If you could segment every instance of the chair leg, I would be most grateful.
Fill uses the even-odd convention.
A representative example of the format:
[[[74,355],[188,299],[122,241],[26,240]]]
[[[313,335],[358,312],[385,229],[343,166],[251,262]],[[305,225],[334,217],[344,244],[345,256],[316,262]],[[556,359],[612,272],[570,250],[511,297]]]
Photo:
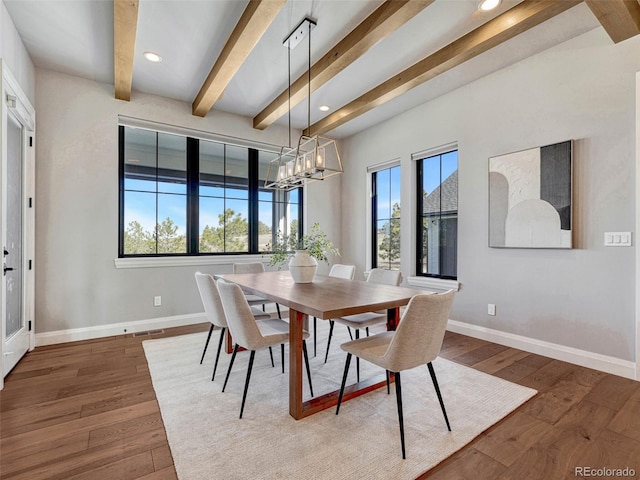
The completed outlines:
[[[369,337],[369,327],[366,327],[366,336]]]
[[[327,362],[332,334],[335,322],[332,320],[330,320],[330,329],[327,343],[327,347],[325,357],[324,363],[326,364]]]
[[[353,340],[353,336],[351,332],[351,329],[348,327],[347,327],[349,335],[351,340]]]
[[[275,367],[273,355],[272,348],[273,347],[269,346],[270,359],[271,359],[272,368]]]
[[[396,390],[397,404],[399,423],[401,440],[402,456],[403,459],[406,459],[405,449],[404,430],[403,419],[402,398],[401,387],[400,372],[394,372],[395,380],[395,386]]]
[[[275,304],[276,306],[278,317],[279,319],[283,319],[282,318],[280,310],[280,307],[278,303]]]
[[[314,357],[316,357],[317,353],[317,319],[315,316],[313,322],[313,326],[314,332],[313,331],[314,338]]]
[[[309,385],[311,397],[314,397],[311,377],[309,363],[307,348],[306,344],[306,340],[303,340],[303,352],[306,368]]]
[[[435,388],[438,399],[443,413],[448,430],[451,431],[450,425],[441,394],[437,380],[436,375],[431,362],[428,362],[428,366],[432,381]]]
[[[356,362],[357,378],[357,382],[360,382],[360,372],[359,368],[360,358],[358,357],[356,357]],[[355,336],[356,340],[359,339],[359,329],[356,329],[355,332]]]
[[[245,385],[239,418],[241,419],[242,417],[246,399],[252,368],[255,355],[255,350],[252,350],[250,356]]]
[[[222,392],[224,392],[229,378],[230,374],[239,346],[238,344],[235,344],[234,348],[228,369],[223,387]]]
[[[222,327],[221,331],[215,362],[211,381],[214,381],[215,375],[217,368],[220,355],[223,342],[224,336],[226,329],[226,327]]]
[[[386,375],[386,379],[387,393],[389,396],[390,392],[390,372],[387,370],[385,370]]]
[[[210,339],[214,329],[214,325],[212,324],[211,323],[210,327],[205,345],[200,362],[200,364],[202,364],[205,356]]]
[[[348,352],[346,359],[342,382],[337,405],[336,414],[337,416],[339,413],[339,411],[342,399],[345,386],[352,354]]]

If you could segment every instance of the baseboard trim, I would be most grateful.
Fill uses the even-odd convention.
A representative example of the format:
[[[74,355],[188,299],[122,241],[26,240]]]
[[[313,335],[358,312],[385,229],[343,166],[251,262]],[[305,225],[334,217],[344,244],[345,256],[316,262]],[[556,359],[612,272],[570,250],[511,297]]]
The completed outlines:
[[[113,324],[54,331],[50,332],[36,333],[36,347],[55,344],[127,334],[150,330],[190,325],[208,321],[207,320],[204,313],[181,315],[117,323]]]
[[[578,349],[522,336],[454,320],[449,320],[447,330],[457,333],[537,354],[563,361],[632,379],[636,379],[636,366],[634,362],[624,360]]]

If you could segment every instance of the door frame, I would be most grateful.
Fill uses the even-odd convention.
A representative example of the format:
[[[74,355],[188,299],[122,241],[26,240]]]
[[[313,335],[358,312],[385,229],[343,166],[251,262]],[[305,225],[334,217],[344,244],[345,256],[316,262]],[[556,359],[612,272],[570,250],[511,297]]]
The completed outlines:
[[[640,72],[636,72],[636,113],[635,117],[636,163],[636,183],[635,187],[636,205],[635,234],[634,245],[636,261],[635,296],[636,331],[635,346],[635,379],[640,381],[640,246],[639,242],[640,228]]]
[[[35,277],[34,273],[35,247],[35,110],[3,59],[0,59],[1,96],[0,133],[1,156],[0,181],[3,187],[0,197],[0,238],[4,241],[6,235],[4,214],[5,210],[4,187],[7,158],[7,125],[9,110],[23,126],[22,156],[24,164],[23,169],[23,262],[23,309],[25,322],[31,322],[31,329],[28,336],[30,352],[35,346]],[[0,291],[0,314],[2,318],[1,324],[4,329],[6,315],[4,291],[5,280],[3,275]],[[4,371],[3,365],[4,357],[4,342],[0,340],[0,371]],[[8,105],[8,94],[15,98],[15,105]],[[0,375],[0,391],[4,385],[4,375]],[[27,199],[31,200],[27,206]]]

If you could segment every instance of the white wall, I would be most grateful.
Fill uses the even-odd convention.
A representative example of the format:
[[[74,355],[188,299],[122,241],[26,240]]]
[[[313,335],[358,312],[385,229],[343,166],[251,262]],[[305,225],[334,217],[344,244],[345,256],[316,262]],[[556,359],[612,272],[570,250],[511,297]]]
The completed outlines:
[[[604,248],[604,231],[634,231],[635,221],[635,75],[640,69],[640,37],[636,37],[615,46],[600,27],[585,34],[451,92],[344,141],[345,174],[342,183],[342,231],[343,259],[365,269],[367,261],[364,245],[369,241],[365,215],[368,200],[365,167],[400,157],[403,171],[402,220],[403,275],[414,275],[415,174],[410,154],[455,141],[459,144],[459,189],[458,278],[462,286],[455,299],[451,319],[537,340],[631,361],[635,358],[635,248]],[[561,141],[575,139],[574,166],[574,250],[488,249],[488,157]],[[487,303],[497,304],[497,316],[487,316]]]
[[[0,57],[5,60],[11,72],[20,85],[23,91],[33,106],[35,102],[35,68],[7,10],[4,3],[0,2]]]
[[[114,263],[118,250],[118,114],[277,145],[287,142],[287,129],[275,126],[263,131],[253,130],[251,119],[213,111],[205,119],[191,116],[191,105],[160,97],[133,92],[131,102],[114,100],[112,86],[37,68],[36,97],[38,140],[36,146],[37,170],[36,239],[36,329],[37,333],[112,325],[117,323],[192,314],[203,311],[192,274],[198,269],[208,272],[230,272],[232,265],[116,269]],[[326,218],[328,232],[339,232],[340,217]],[[314,202],[327,203],[323,198],[329,189],[310,192],[309,196]],[[162,295],[162,307],[153,307],[154,295]],[[309,216],[308,224],[318,221],[314,216]],[[339,193],[339,181],[334,190]]]

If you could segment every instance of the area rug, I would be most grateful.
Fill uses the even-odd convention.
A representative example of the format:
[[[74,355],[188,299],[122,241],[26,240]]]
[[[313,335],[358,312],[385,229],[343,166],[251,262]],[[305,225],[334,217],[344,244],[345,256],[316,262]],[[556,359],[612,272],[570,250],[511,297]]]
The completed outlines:
[[[276,367],[272,368],[267,350],[257,352],[243,418],[238,419],[248,360],[248,352],[239,352],[225,394],[221,390],[230,356],[222,353],[215,381],[210,381],[219,333],[214,332],[203,365],[198,364],[207,335],[203,333],[147,341],[143,344],[179,480],[244,479],[414,479],[454,453],[533,396],[535,391],[440,358],[433,362],[451,425],[452,431],[448,431],[426,366],[403,373],[402,382],[407,458],[402,460],[394,388],[389,396],[383,388],[344,403],[337,417],[334,407],[296,422],[288,413],[288,375],[281,373],[280,348],[273,349]],[[336,324],[328,363],[324,364],[325,322],[319,322],[318,355],[310,359],[314,394],[319,395],[339,388],[346,354],[339,349],[340,341],[349,340],[345,329]],[[361,361],[361,379],[377,376],[382,380],[385,375],[376,367]],[[348,383],[355,383],[355,361],[352,361]],[[308,398],[309,392],[305,377],[304,394]]]

